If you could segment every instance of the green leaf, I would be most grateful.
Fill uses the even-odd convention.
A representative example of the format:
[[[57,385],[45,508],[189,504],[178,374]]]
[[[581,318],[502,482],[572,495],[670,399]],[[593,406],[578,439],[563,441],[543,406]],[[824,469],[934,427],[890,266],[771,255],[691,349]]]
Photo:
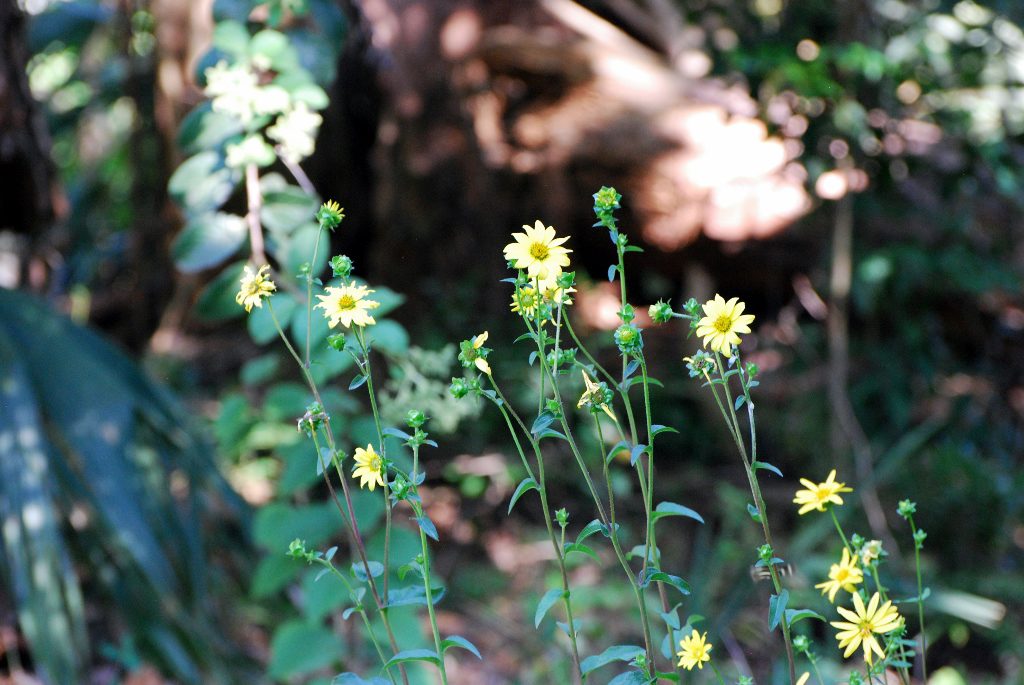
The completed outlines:
[[[636,462],[640,456],[648,451],[647,445],[643,444],[638,444],[633,446],[630,452],[630,465],[635,466]]]
[[[746,400],[746,397],[743,395],[739,395],[734,401],[734,410],[737,411],[742,407]]]
[[[393,320],[385,319],[377,319],[377,323],[367,329],[368,337],[376,350],[397,356],[405,353],[409,349],[410,338],[406,329]]]
[[[460,647],[469,651],[477,657],[477,658],[482,660],[482,656],[476,646],[465,638],[458,635],[450,635],[441,642],[441,650],[443,655],[449,649],[453,647]]]
[[[220,153],[210,150],[204,150],[184,161],[172,175],[169,181],[168,188],[172,198],[182,206],[186,216],[191,217],[215,211],[230,197],[241,178],[240,171],[226,167]]]
[[[319,199],[308,194],[300,188],[290,185],[272,190],[264,190],[263,204],[260,213],[261,221],[268,230],[281,237],[290,235],[292,231],[312,221],[319,206]],[[325,254],[330,251],[328,241],[321,236],[321,248]],[[306,253],[304,260],[309,260],[313,254],[311,250]]]
[[[367,375],[359,374],[353,378],[348,387],[350,391],[357,389],[363,385],[367,382]]]
[[[388,591],[387,606],[392,607],[415,605],[421,605],[426,606],[427,602],[425,590],[422,585],[413,585]],[[431,587],[431,594],[432,603],[435,605],[443,598],[446,593],[446,589],[442,587]]]
[[[518,500],[527,492],[531,490],[539,490],[539,486],[533,478],[527,477],[520,482],[513,494],[510,500],[507,513],[510,514]]]
[[[436,527],[427,515],[423,515],[421,516],[415,517],[415,520],[424,534],[436,541],[439,541],[439,539]]]
[[[322,626],[295,620],[284,624],[275,633],[271,641],[270,652],[269,676],[275,679],[288,679],[329,666],[342,656],[341,643],[332,631]]]
[[[788,590],[783,589],[778,595],[771,595],[769,603],[769,630],[772,631],[777,627],[785,615],[786,604],[788,603],[789,595]]]
[[[370,575],[374,578],[380,577],[384,572],[384,566],[380,562],[369,560],[364,565],[362,561],[351,564],[351,570],[354,576],[361,582],[368,582]]]
[[[675,433],[679,434],[679,431],[672,427],[659,424],[651,424],[651,436],[653,437],[665,432]]]
[[[563,556],[567,556],[571,553],[575,552],[589,555],[600,564],[601,560],[594,550],[585,544],[579,543],[566,543],[563,552]]]
[[[205,101],[192,109],[179,125],[177,142],[184,154],[194,154],[205,149],[218,147],[230,137],[240,134],[244,130],[242,125],[236,117],[225,113],[212,111],[211,101]]]
[[[325,543],[333,535],[340,531],[342,524],[332,503],[327,502],[295,506],[280,502],[276,502],[264,506],[256,512],[253,525],[253,537],[256,543],[273,552],[283,554],[292,540],[298,538],[306,541],[308,547],[315,548]]]
[[[632,670],[620,674],[614,677],[607,685],[646,685],[653,682],[658,682],[650,680],[642,671]],[[676,674],[668,674],[676,677],[676,681],[678,681]]]
[[[607,274],[608,280],[610,282],[614,281],[615,276],[617,269],[617,265],[613,265],[615,264],[609,266]]]
[[[243,24],[235,21],[221,21],[216,23],[213,35],[213,46],[239,60],[247,57],[250,38],[249,32]]]
[[[566,594],[561,588],[555,588],[547,591],[542,597],[535,612],[535,628],[539,626],[544,617],[550,608],[559,600],[564,598]]]
[[[278,338],[278,333],[273,321],[269,306],[265,304],[259,308],[255,308],[248,314],[247,329],[254,342],[262,345]],[[295,300],[290,297],[275,297],[273,303],[274,312],[284,327],[292,317],[297,307]],[[238,281],[236,276],[234,290],[238,291]],[[235,303],[236,308],[244,314],[244,310]],[[240,275],[241,269],[236,272]]]
[[[391,685],[387,679],[379,677],[374,677],[368,680],[361,677],[353,673],[349,672],[340,674],[331,681],[331,685]]]
[[[248,229],[244,219],[235,215],[218,212],[195,216],[185,226],[175,239],[171,247],[172,256],[179,270],[187,273],[196,272],[219,264],[236,253],[248,236]]]
[[[440,659],[435,651],[427,649],[412,649],[410,650],[405,650],[397,654],[386,662],[384,666],[385,670],[400,663],[405,663],[413,661],[423,661],[438,665],[440,664]]]
[[[297,54],[285,35],[272,29],[264,29],[252,37],[249,46],[249,52],[252,57],[261,57],[268,61],[271,68],[279,72],[288,71],[296,68],[298,64]]]
[[[683,596],[691,594],[691,589],[688,583],[680,577],[649,567],[644,574],[641,575],[638,581],[640,587],[645,588],[652,582],[661,582],[677,589]]]
[[[701,523],[705,523],[704,519],[694,510],[679,504],[672,502],[660,502],[656,507],[652,515],[652,521],[656,521],[662,518],[674,516],[681,516],[693,519]]]
[[[604,532],[604,526],[597,518],[586,525],[577,536],[576,543],[580,543],[597,532]]]
[[[778,468],[771,464],[766,462],[760,461],[754,461],[751,465],[755,471],[760,469],[767,470],[774,473],[780,477],[784,477],[782,472]]]
[[[545,410],[537,416],[530,430],[533,435],[536,436],[546,430],[555,420],[555,416],[549,411]]]
[[[752,519],[756,522],[761,523],[762,519],[760,514],[757,509],[753,504],[747,503],[747,509],[748,513]]]
[[[613,446],[606,455],[605,460],[606,464],[610,464],[617,454],[621,451],[629,448],[629,442],[625,440],[621,440]]]
[[[808,609],[785,609],[785,616],[787,625],[790,626],[802,620],[809,618],[813,618],[824,622],[827,620],[818,613]]]
[[[591,656],[584,659],[580,665],[580,670],[584,676],[595,670],[615,661],[630,662],[640,655],[646,653],[643,647],[632,645],[613,645],[600,654]]]
[[[235,299],[243,272],[244,261],[237,261],[225,267],[204,289],[198,299],[194,310],[196,315],[200,320],[210,322],[222,321],[241,317],[246,315],[244,308],[237,303]],[[257,316],[261,311],[269,317],[266,305],[259,308],[254,308],[249,316]]]

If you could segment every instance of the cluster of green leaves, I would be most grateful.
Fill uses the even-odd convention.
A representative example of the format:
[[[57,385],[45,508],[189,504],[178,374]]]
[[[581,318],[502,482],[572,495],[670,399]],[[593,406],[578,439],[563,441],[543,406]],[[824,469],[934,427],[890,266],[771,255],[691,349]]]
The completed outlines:
[[[19,621],[39,675],[55,685],[80,683],[96,649],[103,648],[132,669],[142,658],[185,682],[229,682],[240,662],[207,603],[211,576],[206,560],[211,542],[200,531],[213,501],[225,502],[237,518],[247,516],[246,508],[218,474],[210,448],[191,427],[186,412],[168,392],[149,381],[131,361],[93,333],[75,325],[28,296],[0,289],[0,386],[4,404],[0,417],[0,516],[4,521],[0,554],[0,573],[11,591]],[[87,602],[100,598],[108,605],[128,634],[86,635]]]

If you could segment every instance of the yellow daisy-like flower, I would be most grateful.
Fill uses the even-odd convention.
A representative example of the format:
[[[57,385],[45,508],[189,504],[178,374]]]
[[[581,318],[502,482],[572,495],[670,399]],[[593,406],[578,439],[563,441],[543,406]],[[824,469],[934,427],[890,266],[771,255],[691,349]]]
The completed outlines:
[[[348,329],[353,324],[363,327],[377,323],[368,311],[379,307],[379,302],[364,298],[374,291],[362,286],[357,286],[353,280],[348,286],[325,288],[327,295],[316,295],[321,302],[315,306],[324,310],[324,316],[329,319],[329,327],[334,328],[339,322]]]
[[[276,290],[276,286],[267,275],[270,267],[266,265],[261,266],[258,271],[254,273],[248,264],[244,266],[244,274],[240,282],[240,288],[235,298],[237,304],[244,306],[246,312],[250,312],[253,306],[261,308],[262,299],[268,296]]]
[[[794,503],[802,505],[798,512],[801,516],[812,510],[816,510],[822,512],[826,511],[826,504],[831,503],[842,505],[843,500],[839,493],[846,492],[853,492],[852,488],[848,488],[845,483],[835,482],[836,471],[834,468],[829,474],[825,482],[816,483],[801,477],[800,482],[807,489],[799,490],[795,493]]]
[[[482,357],[477,357],[474,361],[475,366],[482,372],[488,375],[491,375],[492,371],[486,359]],[[472,346],[474,350],[479,350],[489,337],[489,332],[485,331],[474,338]]]
[[[745,304],[736,298],[725,301],[720,294],[716,294],[714,299],[709,301],[702,305],[705,316],[699,321],[696,331],[697,336],[703,338],[703,345],[713,351],[721,353],[727,358],[731,358],[732,346],[741,344],[739,333],[750,333],[749,325],[755,319],[754,315],[744,315]]]
[[[372,444],[368,444],[366,448],[356,448],[354,455],[356,466],[352,473],[353,478],[360,478],[360,488],[368,487],[371,492],[378,485],[385,487],[385,481],[383,475],[383,461],[380,455],[375,452]]]
[[[540,298],[536,288],[531,286],[523,286],[516,289],[512,297],[512,301],[510,307],[512,312],[522,314],[529,318],[533,317],[539,304]]]
[[[858,557],[851,556],[849,550],[844,546],[840,563],[831,565],[829,576],[829,580],[815,585],[815,588],[821,589],[823,595],[827,593],[830,602],[834,602],[835,595],[841,589],[853,594],[856,590],[856,585],[863,582],[863,572],[858,566]]]
[[[506,260],[513,263],[514,268],[525,269],[530,277],[544,280],[556,277],[570,262],[567,254],[572,251],[561,246],[569,237],[557,238],[554,227],[546,226],[538,219],[533,227],[524,224],[525,233],[512,233],[515,242],[505,245],[503,252]]]
[[[692,670],[695,666],[702,670],[704,662],[709,662],[711,658],[709,653],[712,649],[712,645],[706,643],[706,632],[702,635],[694,629],[691,635],[680,640],[680,649],[676,654],[681,658],[677,665],[682,666],[688,670]]]
[[[582,408],[587,405],[591,405],[600,409],[606,413],[613,421],[617,423],[617,418],[611,408],[607,403],[604,389],[597,383],[591,379],[585,370],[582,373],[586,389],[580,398],[577,405],[577,409]]]
[[[889,600],[879,606],[880,594],[875,592],[866,608],[859,594],[853,594],[854,612],[842,607],[837,607],[838,612],[849,622],[837,621],[831,622],[832,626],[841,631],[835,635],[841,649],[845,647],[844,658],[849,658],[859,647],[863,647],[865,661],[870,665],[873,660],[873,653],[882,659],[886,656],[875,635],[887,633],[900,627],[902,620],[896,609]]]

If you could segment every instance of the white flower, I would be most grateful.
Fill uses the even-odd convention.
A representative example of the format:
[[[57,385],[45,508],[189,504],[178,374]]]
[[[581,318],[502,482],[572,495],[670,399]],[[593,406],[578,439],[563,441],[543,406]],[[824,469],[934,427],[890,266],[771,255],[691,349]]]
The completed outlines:
[[[280,143],[280,153],[291,162],[297,162],[311,154],[314,150],[316,134],[322,121],[322,117],[318,113],[311,111],[306,103],[298,102],[290,109],[279,116],[274,124],[267,129],[267,136]]]

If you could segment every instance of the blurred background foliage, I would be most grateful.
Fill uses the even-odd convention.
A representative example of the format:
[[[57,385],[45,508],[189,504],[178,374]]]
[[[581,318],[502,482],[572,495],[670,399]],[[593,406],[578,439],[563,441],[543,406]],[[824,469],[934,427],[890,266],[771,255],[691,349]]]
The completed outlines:
[[[1024,219],[1024,8],[1015,1],[543,0],[516,3],[317,0],[178,2],[171,0],[7,0],[0,8],[0,170],[0,283],[45,299],[0,291],[4,542],[0,672],[32,673],[45,682],[327,682],[363,638],[337,615],[339,595],[281,554],[293,536],[326,545],[339,530],[295,423],[309,401],[259,309],[245,323],[232,297],[249,247],[245,234],[195,217],[246,211],[244,190],[224,166],[182,163],[232,136],[202,103],[203,71],[268,27],[287,37],[288,61],[325,95],[317,150],[303,166],[321,198],[338,199],[348,215],[331,248],[349,254],[385,305],[378,333],[389,421],[413,405],[426,410],[443,447],[427,461],[430,514],[445,541],[436,566],[448,589],[441,616],[454,633],[478,635],[486,665],[460,664],[462,682],[557,682],[564,659],[551,634],[526,630],[543,583],[540,512],[526,500],[504,515],[518,474],[497,421],[444,397],[455,341],[489,328],[492,342],[513,334],[500,250],[510,231],[539,217],[571,235],[580,280],[577,325],[610,356],[614,309],[604,285],[609,245],[591,229],[590,194],[607,183],[625,194],[623,226],[647,251],[628,264],[634,303],[738,295],[758,317],[749,355],[762,367],[761,447],[788,478],[765,489],[789,558],[799,560],[791,589],[809,605],[832,557],[825,527],[796,518],[789,504],[796,476],[823,477],[833,465],[858,489],[846,523],[892,549],[887,581],[909,596],[909,540],[894,512],[898,499],[915,498],[924,530],[932,666],[956,683],[1021,683],[1024,603]],[[757,532],[746,523],[742,473],[703,396],[687,381],[679,359],[696,347],[677,327],[647,331],[658,391],[656,420],[682,431],[664,440],[680,458],[660,464],[659,497],[698,508],[708,525],[679,524],[671,563],[695,589],[689,612],[704,614],[727,652],[767,680],[777,648],[763,631],[763,587],[747,574]],[[272,257],[283,273],[298,274],[318,199],[304,199],[280,163],[264,175]],[[592,565],[574,568],[590,647],[607,645],[628,598],[605,590]],[[324,363],[331,417],[351,446],[372,439],[367,410],[346,391],[352,370]],[[496,344],[496,368],[527,383],[526,361]],[[575,517],[579,486],[567,471],[554,487]],[[56,314],[55,310],[115,341],[134,361]]]

